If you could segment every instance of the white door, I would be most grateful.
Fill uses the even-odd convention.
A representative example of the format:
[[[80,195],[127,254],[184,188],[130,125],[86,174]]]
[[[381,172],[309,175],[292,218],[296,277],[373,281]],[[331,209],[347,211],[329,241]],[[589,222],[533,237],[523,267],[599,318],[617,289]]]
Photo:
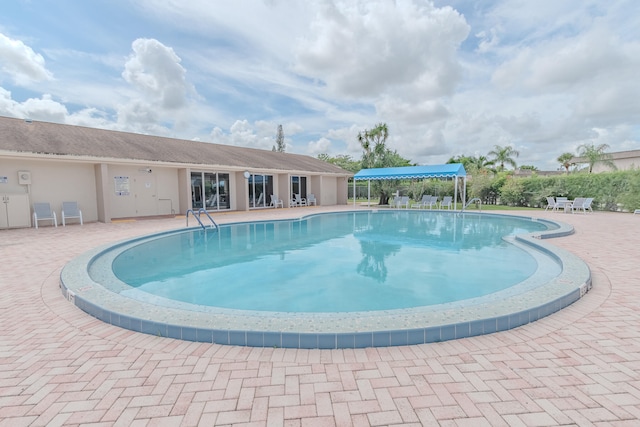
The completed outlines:
[[[133,193],[135,200],[136,216],[149,216],[158,215],[157,197],[156,178],[152,173],[148,173],[144,174],[141,174],[134,177],[133,189]]]

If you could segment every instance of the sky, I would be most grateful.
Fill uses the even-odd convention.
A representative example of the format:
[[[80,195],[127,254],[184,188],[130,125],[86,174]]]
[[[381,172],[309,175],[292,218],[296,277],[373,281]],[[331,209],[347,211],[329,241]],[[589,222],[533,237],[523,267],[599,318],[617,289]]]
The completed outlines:
[[[510,146],[520,153],[516,163],[544,170],[558,170],[558,156],[566,152],[577,154],[580,145],[607,144],[610,152],[640,149],[640,2],[636,0],[419,0],[373,1],[217,0],[6,0],[0,13],[0,116],[4,116],[272,150],[279,125],[283,127],[287,152],[309,155],[347,155],[358,161],[363,154],[356,135],[383,122],[389,127],[388,147],[417,165],[444,163],[453,156],[486,156],[496,146]]]

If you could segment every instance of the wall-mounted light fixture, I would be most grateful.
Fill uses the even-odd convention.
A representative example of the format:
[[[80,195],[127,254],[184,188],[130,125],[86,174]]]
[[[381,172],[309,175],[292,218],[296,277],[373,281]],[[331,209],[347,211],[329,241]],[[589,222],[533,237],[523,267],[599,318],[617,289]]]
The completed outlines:
[[[249,171],[244,171],[243,176],[244,174],[244,178],[248,180],[249,179],[251,175]]]

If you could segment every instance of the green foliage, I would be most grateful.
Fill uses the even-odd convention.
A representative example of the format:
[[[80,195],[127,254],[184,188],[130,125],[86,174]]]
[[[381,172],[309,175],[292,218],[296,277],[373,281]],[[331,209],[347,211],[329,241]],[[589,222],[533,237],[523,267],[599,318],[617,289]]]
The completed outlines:
[[[609,144],[601,144],[596,147],[594,144],[584,144],[578,147],[580,157],[582,157],[586,159],[589,166],[588,168],[588,172],[591,173],[595,164],[599,162],[604,164],[614,170],[617,169],[611,158],[611,155],[604,152],[609,148]]]
[[[381,122],[372,129],[359,132],[357,138],[363,149],[363,155],[361,163],[362,168],[376,168],[399,167],[412,165],[410,161],[401,157],[397,152],[391,150],[386,147],[386,141],[388,137],[388,126]],[[398,183],[390,180],[373,180],[371,183],[372,192],[379,195],[379,204],[384,205],[388,204],[390,196],[398,186]]]
[[[562,154],[557,158],[557,160],[564,169],[565,167],[565,171],[568,173],[570,167],[576,165],[570,161],[575,157],[572,153],[567,152]]]
[[[273,146],[272,151],[276,152],[280,152],[284,153],[285,151],[285,146],[284,135],[282,125],[278,125],[276,139],[276,145]]]
[[[492,163],[498,165],[498,171],[504,171],[505,164],[512,166],[514,169],[518,166],[514,158],[519,156],[519,151],[515,150],[510,146],[503,147],[495,145],[493,150],[488,153],[488,155],[493,156]]]
[[[640,208],[640,169],[629,171],[618,171],[594,174],[580,173],[549,176],[513,177],[505,173],[500,173],[495,176],[487,174],[480,174],[472,176],[468,184],[468,197],[480,197],[484,204],[491,204],[492,197],[498,198],[500,204],[515,206],[542,207],[546,205],[546,197],[551,196],[555,197],[562,196],[572,199],[579,197],[594,197],[593,209],[620,211],[621,210],[631,211]]]
[[[510,177],[506,181],[504,185],[500,189],[500,196],[501,202],[510,206],[524,206],[527,204],[527,200],[524,194],[525,187],[522,179]]]
[[[362,169],[360,161],[354,160],[348,155],[339,155],[332,157],[325,153],[323,153],[316,156],[321,160],[335,165],[355,174]]]

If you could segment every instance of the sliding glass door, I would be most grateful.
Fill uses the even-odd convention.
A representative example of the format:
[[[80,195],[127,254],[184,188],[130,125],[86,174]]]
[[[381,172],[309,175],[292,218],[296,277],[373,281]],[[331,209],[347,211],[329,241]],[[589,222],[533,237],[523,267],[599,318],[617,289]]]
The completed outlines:
[[[262,208],[270,206],[271,200],[271,194],[273,194],[273,176],[267,175],[251,174],[248,180],[248,184],[249,204],[250,208]]]
[[[192,205],[193,209],[205,208],[207,210],[225,210],[230,209],[229,173],[203,172],[191,172]]]

